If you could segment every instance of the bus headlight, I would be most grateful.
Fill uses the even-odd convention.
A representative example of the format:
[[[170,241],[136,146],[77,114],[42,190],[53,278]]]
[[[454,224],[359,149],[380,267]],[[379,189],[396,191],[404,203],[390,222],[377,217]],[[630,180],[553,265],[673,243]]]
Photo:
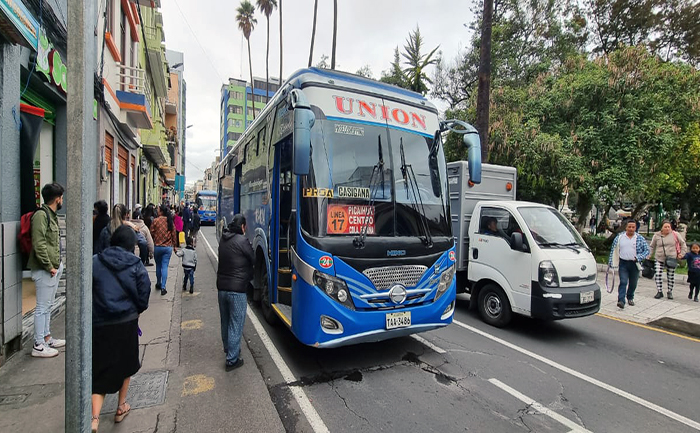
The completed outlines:
[[[559,280],[557,271],[552,262],[548,260],[540,262],[539,267],[539,282],[542,286],[550,288],[554,288],[559,287]]]
[[[455,273],[455,265],[453,264],[445,270],[440,277],[440,280],[438,286],[437,292],[435,298],[436,302],[447,290],[450,286],[453,280]]]
[[[349,309],[355,310],[354,304],[349,294],[348,288],[345,281],[327,274],[314,270],[314,279],[315,285],[319,287],[324,293],[337,302]]]

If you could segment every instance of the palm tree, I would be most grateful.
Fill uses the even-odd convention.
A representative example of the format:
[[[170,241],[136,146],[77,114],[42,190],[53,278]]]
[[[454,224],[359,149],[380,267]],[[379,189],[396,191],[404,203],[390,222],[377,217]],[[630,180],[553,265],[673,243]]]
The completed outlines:
[[[269,19],[272,12],[277,6],[277,0],[257,0],[257,5],[259,10],[265,15],[267,22],[267,34],[266,57],[266,92],[265,96],[267,102],[267,98],[269,98],[269,54],[270,36]]]
[[[254,87],[253,83],[252,62],[250,44],[250,35],[258,21],[254,18],[255,7],[247,0],[243,0],[237,10],[236,22],[238,22],[238,26],[247,41],[247,45],[249,58],[249,63],[251,83],[251,92]],[[253,120],[255,120],[255,112],[254,99],[253,102]]]
[[[318,0],[314,0],[314,13],[312,29],[312,34],[311,38],[310,51],[308,63],[308,67],[311,67],[312,63],[313,53],[315,38],[316,27],[317,17],[317,12]]]
[[[279,16],[280,14],[279,23],[280,53],[279,71],[279,75],[280,85],[281,86],[283,78],[282,73],[283,75],[283,47],[282,14],[282,0],[279,0]]]
[[[423,44],[423,40],[418,27],[410,33],[402,55],[407,60],[403,63],[409,66],[404,70],[407,85],[411,90],[425,95],[429,89],[426,83],[432,83],[426,72],[426,68],[430,65],[436,63],[437,59],[433,57],[439,47],[434,48],[431,52],[426,55],[420,53]]]
[[[336,63],[336,45],[337,23],[337,0],[334,0],[334,8],[333,29],[332,48],[331,65],[331,69],[334,70]]]

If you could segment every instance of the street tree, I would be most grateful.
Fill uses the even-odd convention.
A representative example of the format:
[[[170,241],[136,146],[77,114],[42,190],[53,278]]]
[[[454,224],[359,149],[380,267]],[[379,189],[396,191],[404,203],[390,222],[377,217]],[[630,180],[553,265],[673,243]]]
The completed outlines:
[[[257,22],[254,16],[255,10],[254,6],[247,0],[243,0],[237,10],[236,20],[239,28],[242,32],[247,42],[248,53],[250,74],[251,84],[252,89],[254,84],[253,78],[251,50],[250,47],[250,36]],[[255,118],[255,109],[253,104],[253,121]]]
[[[405,74],[401,66],[401,62],[399,50],[398,45],[394,51],[394,57],[393,61],[390,66],[389,70],[381,72],[383,73],[379,81],[394,85],[400,87],[404,88],[408,88],[407,81]]]
[[[429,91],[428,84],[433,83],[427,74],[427,69],[430,65],[434,65],[437,60],[436,53],[439,48],[439,45],[427,54],[422,54],[422,49],[424,42],[423,38],[420,33],[418,25],[409,35],[404,46],[404,51],[402,55],[405,60],[403,65],[407,65],[403,70],[406,80],[409,89],[424,95]]]
[[[265,15],[267,23],[266,55],[266,99],[269,98],[269,56],[270,34],[269,18],[273,11],[277,6],[277,0],[257,0],[257,5],[259,10]]]

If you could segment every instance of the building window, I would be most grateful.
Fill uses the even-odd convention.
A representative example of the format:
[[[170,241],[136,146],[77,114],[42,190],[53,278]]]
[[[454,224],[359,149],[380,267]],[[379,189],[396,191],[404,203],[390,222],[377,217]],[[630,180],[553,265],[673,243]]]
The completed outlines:
[[[113,35],[114,34],[113,29],[113,0],[106,0],[106,26],[105,30],[111,34]]]
[[[234,120],[232,119],[228,119],[228,124],[227,122],[228,127],[233,127],[234,125]]]

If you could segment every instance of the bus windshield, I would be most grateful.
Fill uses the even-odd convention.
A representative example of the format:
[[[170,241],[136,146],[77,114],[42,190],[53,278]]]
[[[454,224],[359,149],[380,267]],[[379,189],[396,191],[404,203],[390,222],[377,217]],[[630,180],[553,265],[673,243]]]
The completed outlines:
[[[433,186],[428,167],[429,151],[433,138],[410,132],[377,125],[359,124],[325,120],[317,120],[312,130],[312,160],[310,173],[302,181],[302,226],[308,234],[318,237],[350,235],[356,235],[365,229],[368,236],[426,236],[426,225],[430,236],[451,236],[448,217],[446,166],[442,153],[438,151],[439,185],[437,192]]]
[[[217,198],[212,196],[199,195],[196,201],[198,206],[199,206],[199,210],[204,211],[216,211],[217,203]]]

